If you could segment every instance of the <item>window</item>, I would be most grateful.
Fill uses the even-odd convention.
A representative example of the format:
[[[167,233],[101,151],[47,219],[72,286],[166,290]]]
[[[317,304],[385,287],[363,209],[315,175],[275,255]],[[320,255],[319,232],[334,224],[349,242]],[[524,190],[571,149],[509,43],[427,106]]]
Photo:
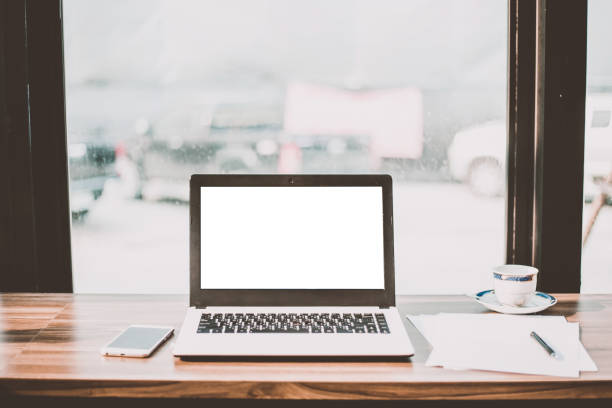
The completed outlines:
[[[584,226],[582,264],[582,292],[591,293],[604,292],[609,293],[612,289],[612,131],[610,120],[612,105],[612,51],[609,46],[611,31],[608,21],[612,16],[612,4],[604,0],[590,0],[588,7],[587,79],[586,113],[587,123],[591,124],[585,128],[585,172],[584,187],[585,199],[583,221]]]
[[[71,155],[71,182],[70,193],[75,225],[82,225],[85,218],[93,219],[92,203],[122,201],[123,196],[145,197],[141,180],[154,187],[148,180],[130,175],[141,174],[141,160],[134,160],[133,151],[126,143],[112,143],[119,133],[126,134],[126,117],[132,117],[130,132],[149,136],[142,141],[152,140],[152,122],[157,122],[156,129],[161,129],[160,109],[154,109],[165,101],[169,106],[184,101],[187,91],[200,89],[205,81],[193,81],[189,75],[163,75],[151,83],[151,73],[174,72],[164,68],[179,66],[184,62],[169,51],[157,40],[147,46],[142,44],[143,40],[159,36],[161,21],[168,17],[163,2],[123,2],[121,6],[107,10],[91,1],[83,12],[73,9],[72,20],[80,29],[74,30],[65,12],[62,19],[55,18],[62,12],[62,0],[34,3],[18,0],[3,13],[1,44],[7,57],[0,74],[3,83],[10,84],[0,101],[4,120],[0,122],[11,142],[6,153],[11,160],[5,163],[9,185],[14,187],[4,206],[3,215],[12,221],[2,232],[2,238],[15,244],[5,254],[7,261],[17,273],[3,275],[0,284],[4,290],[71,291],[73,287],[70,243],[71,227],[69,218],[65,108],[65,90],[75,93],[116,85],[126,91],[104,101],[104,92],[96,93],[90,102],[85,97],[68,107],[72,143],[82,146],[69,147]],[[499,9],[499,14],[509,12],[508,61],[508,144],[506,213],[506,260],[536,265],[542,269],[539,278],[540,289],[554,292],[575,291],[580,289],[581,231],[583,204],[583,179],[585,114],[585,91],[587,15],[587,2],[534,2],[526,0],[508,0],[508,10]],[[456,33],[471,31],[463,26],[457,29],[454,21],[470,21],[477,15],[481,17],[478,23],[487,28],[492,15],[483,2],[461,2],[460,6],[452,2],[442,0],[433,7],[430,2],[412,2],[413,10],[444,17],[443,31],[431,29],[439,18],[422,25],[423,18],[410,25],[410,29],[421,30],[417,34],[398,36],[402,39],[417,38],[413,51],[438,50],[434,45],[446,52],[443,59],[430,61],[423,78],[437,77],[435,81],[425,81],[422,85],[424,113],[423,149],[421,159],[399,164],[394,158],[384,157],[384,167],[375,166],[382,161],[375,159],[366,163],[369,169],[387,168],[394,175],[407,168],[414,180],[429,181],[437,179],[426,174],[437,164],[426,152],[442,151],[431,128],[439,129],[453,122],[442,115],[435,115],[431,105],[443,92],[448,92],[446,111],[452,116],[470,110],[462,116],[468,118],[477,110],[472,106],[466,110],[466,101],[475,102],[474,95],[469,99],[457,92],[448,84],[465,83],[470,78],[480,77],[481,89],[495,90],[486,80],[493,69],[472,70],[480,75],[456,75],[450,82],[439,75],[445,68],[448,72],[471,65],[460,64],[456,56],[465,54],[469,47],[480,49],[480,41],[489,43],[494,36],[481,36],[486,30],[479,28],[478,35],[462,37]],[[116,274],[130,267],[108,269],[109,259],[115,259],[115,264],[142,266],[142,257],[129,258],[130,250],[113,251],[110,244],[100,251],[95,243],[78,252],[94,266],[101,257],[106,264],[97,271],[88,269],[89,277],[115,273],[105,282],[113,282],[111,289],[100,286],[92,291],[116,291],[118,286],[126,287],[125,291],[177,291],[176,287],[169,288],[162,280],[155,279],[144,287],[130,274],[125,278]],[[90,222],[79,236],[91,238],[102,230],[108,234],[97,234],[96,242],[100,245],[112,242],[118,237],[125,238],[138,224],[135,217],[132,224],[118,218],[120,226],[113,232],[100,226],[118,227],[117,223]],[[185,185],[172,183],[173,193],[160,194],[155,203],[172,203]],[[304,163],[302,146],[298,151],[292,147],[293,159],[272,161],[269,165]],[[461,284],[473,286],[464,274],[449,274],[453,278],[461,281],[457,287],[450,279],[442,281],[456,291]],[[128,108],[138,109],[148,106],[147,110],[154,121],[135,119]],[[118,100],[125,108],[117,120],[109,122],[108,117]],[[137,22],[149,20],[130,42],[125,26],[140,27]],[[215,150],[201,148],[198,166],[213,158]],[[489,191],[498,191],[497,176],[480,178],[490,182],[479,185],[492,187]],[[77,61],[76,66],[90,70],[89,74],[75,76],[69,61]],[[116,245],[147,246],[141,236]],[[154,82],[168,92],[157,89],[153,98],[146,98],[146,91]],[[218,171],[249,171],[235,162]],[[366,87],[344,85],[344,90],[374,90],[384,88],[379,86]],[[274,151],[274,145],[264,141],[259,147],[262,152]],[[291,136],[281,140],[297,142],[298,135],[285,133],[283,120],[282,134]],[[133,206],[135,214],[141,216],[146,206]],[[87,54],[87,47],[93,43],[91,36],[101,39]],[[190,11],[203,5],[182,2]],[[164,164],[170,163],[163,155],[151,156]],[[429,253],[417,250],[416,260],[425,258]],[[261,8],[274,10],[274,2],[265,2]],[[139,94],[144,103],[134,104],[133,98]],[[458,138],[454,136],[447,137],[448,151],[453,150],[449,141]],[[339,86],[325,82],[318,77],[318,85]],[[168,231],[150,230],[168,238]],[[184,94],[174,98],[172,89],[178,90]],[[436,247],[419,242],[420,249]],[[213,81],[215,85],[223,83],[221,75]],[[140,270],[130,269],[142,275],[150,263]],[[64,87],[64,70],[69,83]],[[492,99],[488,98],[488,107],[493,109]],[[291,171],[290,167],[280,167],[280,171]],[[108,21],[104,27],[95,21]],[[437,35],[422,36],[434,30]],[[131,77],[125,68],[131,64]],[[251,89],[247,95],[260,95]],[[133,144],[139,138],[127,137]],[[183,44],[179,43],[172,50],[179,50]],[[231,67],[240,66],[235,58]],[[436,290],[444,291],[442,285],[436,285]],[[407,47],[411,42],[402,41],[402,46]],[[494,240],[503,241],[504,237],[495,236]],[[121,20],[124,24],[123,33],[119,28]],[[89,16],[84,24],[80,16]],[[417,60],[416,66],[422,66],[423,60]],[[586,123],[590,125],[592,118],[587,116]],[[121,178],[116,177],[116,170],[120,170]],[[476,260],[483,265],[483,256]],[[168,263],[177,266],[174,258]],[[178,146],[176,138],[170,145]],[[331,168],[338,167],[333,159]],[[453,47],[443,47],[454,41]],[[149,188],[149,193],[155,193],[155,188]],[[444,254],[449,251],[440,245]],[[236,6],[236,13],[244,9]],[[609,92],[604,88],[595,92]],[[420,277],[417,284],[425,281]],[[115,133],[113,137],[102,136]]]
[[[119,1],[65,0],[63,5],[66,82],[66,105],[70,167],[70,204],[73,217],[72,231],[74,292],[188,292],[188,178],[191,173],[341,173],[386,172],[394,176],[395,248],[396,289],[398,293],[463,293],[490,287],[488,268],[504,262],[504,172],[506,149],[507,0],[440,1],[238,1]]]

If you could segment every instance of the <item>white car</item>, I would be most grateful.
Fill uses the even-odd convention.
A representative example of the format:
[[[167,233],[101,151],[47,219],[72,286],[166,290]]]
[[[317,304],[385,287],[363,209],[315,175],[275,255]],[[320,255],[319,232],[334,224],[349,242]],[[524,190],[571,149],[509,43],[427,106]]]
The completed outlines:
[[[475,194],[486,196],[498,196],[504,194],[506,149],[506,126],[504,121],[491,121],[461,130],[455,135],[447,153],[450,173],[453,178],[467,184]],[[585,179],[584,190],[586,199],[590,199],[600,191],[599,186],[612,170],[612,94],[591,94],[587,99],[586,105],[585,128]]]
[[[504,183],[506,147],[506,127],[504,121],[492,121],[464,129],[455,134],[447,153],[450,173],[453,178],[467,184],[477,195],[493,196],[502,195],[504,188]]]

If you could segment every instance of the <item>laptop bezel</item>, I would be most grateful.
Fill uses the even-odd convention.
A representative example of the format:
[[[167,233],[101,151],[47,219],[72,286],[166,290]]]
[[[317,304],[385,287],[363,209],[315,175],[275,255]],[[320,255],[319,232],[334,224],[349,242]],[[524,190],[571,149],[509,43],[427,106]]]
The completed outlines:
[[[210,306],[377,306],[384,307],[395,306],[394,265],[392,181],[391,176],[382,174],[362,175],[219,175],[193,174],[190,179],[190,305],[199,308]],[[382,186],[383,212],[384,268],[384,289],[201,289],[201,235],[200,188],[207,186],[360,186]]]

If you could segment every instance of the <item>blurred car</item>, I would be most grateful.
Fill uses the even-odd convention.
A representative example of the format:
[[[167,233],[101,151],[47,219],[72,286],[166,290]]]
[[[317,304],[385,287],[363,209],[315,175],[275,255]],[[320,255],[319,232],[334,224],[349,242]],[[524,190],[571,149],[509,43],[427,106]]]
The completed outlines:
[[[76,218],[83,217],[89,210],[94,202],[102,196],[105,187],[106,181],[117,176],[115,168],[115,147],[102,143],[85,142],[81,143],[68,143],[68,155],[70,182],[70,208],[72,215]]]
[[[464,129],[456,133],[447,151],[449,168],[452,177],[467,184],[475,194],[487,196],[497,196],[503,194],[506,147],[506,130],[504,121],[491,121]]]
[[[273,106],[258,105],[254,106],[246,106],[238,104],[218,105],[212,111],[205,106],[191,105],[173,109],[154,121],[149,123],[147,119],[138,120],[136,137],[125,141],[118,159],[118,167],[122,178],[132,186],[132,196],[139,198],[188,200],[188,179],[191,174],[202,173],[275,172],[281,134],[281,111]]]
[[[506,144],[506,127],[504,121],[498,120],[476,125],[462,130],[455,134],[452,142],[447,151],[449,168],[452,177],[467,184],[475,194],[486,196],[498,196],[504,194],[505,176]],[[590,200],[601,190],[603,181],[612,170],[612,94],[592,94],[587,98],[586,105],[585,128],[585,176],[584,191],[586,201]]]
[[[362,135],[328,133],[290,134],[285,127],[284,108],[282,104],[255,103],[223,103],[212,107],[195,103],[186,104],[167,111],[156,120],[138,119],[134,126],[135,136],[119,144],[116,166],[126,195],[149,200],[170,200],[189,201],[188,180],[193,173],[282,173],[303,172],[308,173],[343,172],[372,167],[369,153],[370,137]]]

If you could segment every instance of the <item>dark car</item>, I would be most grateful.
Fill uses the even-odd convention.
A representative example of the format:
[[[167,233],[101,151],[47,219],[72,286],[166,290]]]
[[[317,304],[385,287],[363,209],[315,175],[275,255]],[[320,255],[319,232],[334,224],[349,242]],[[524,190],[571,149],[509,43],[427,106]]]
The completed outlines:
[[[239,105],[223,105],[215,107],[211,113],[210,108],[199,106],[188,106],[169,111],[146,127],[140,126],[143,133],[125,143],[127,154],[132,165],[132,170],[127,169],[123,161],[121,175],[128,177],[128,173],[133,173],[138,181],[133,196],[151,199],[170,198],[188,201],[188,186],[186,182],[193,173],[271,172],[276,171],[279,143],[282,131],[282,111],[273,107],[247,107]]]
[[[188,202],[188,180],[190,175],[196,173],[276,173],[346,171],[368,168],[368,138],[359,136],[315,135],[291,135],[286,133],[283,124],[284,108],[282,104],[250,103],[227,103],[210,107],[193,104],[180,106],[166,112],[155,121],[139,123],[140,134],[125,143],[127,156],[118,158],[121,176],[125,183],[133,186],[132,195],[137,198],[158,199],[176,199]]]
[[[82,143],[69,143],[68,148],[68,152],[70,183],[70,208],[72,215],[76,218],[83,217],[89,210],[93,202],[100,198],[104,191],[106,181],[117,176],[115,165],[116,152],[114,147],[103,143],[84,142]]]

